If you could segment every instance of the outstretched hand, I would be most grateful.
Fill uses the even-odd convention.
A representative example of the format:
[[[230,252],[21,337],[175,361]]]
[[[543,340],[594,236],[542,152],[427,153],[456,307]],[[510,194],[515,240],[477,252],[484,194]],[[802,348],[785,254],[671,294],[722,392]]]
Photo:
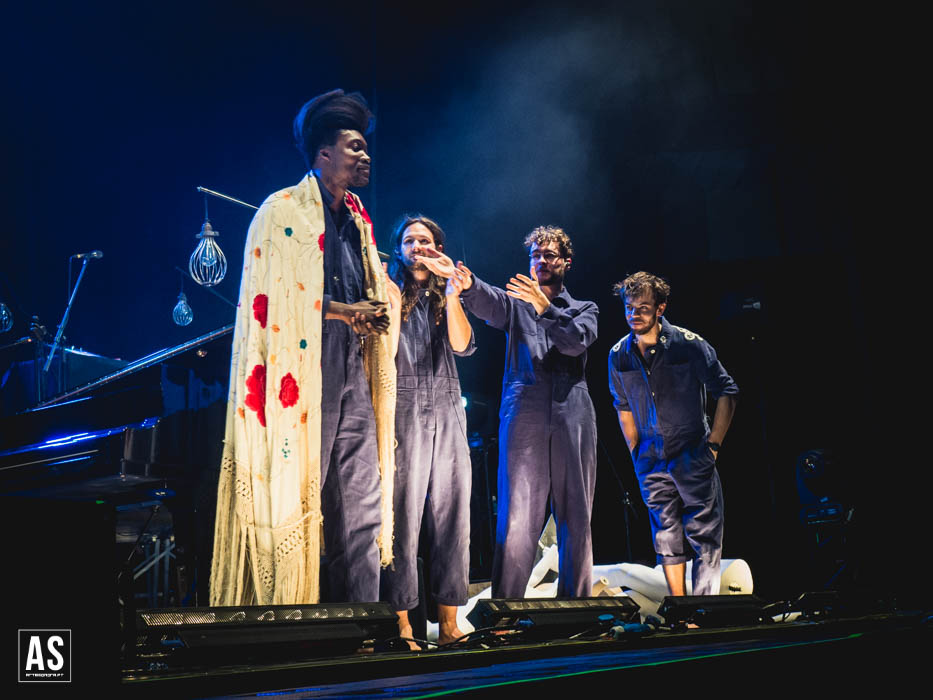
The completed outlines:
[[[412,257],[417,262],[424,264],[427,269],[436,275],[443,278],[448,279],[456,275],[457,269],[450,257],[435,249],[418,247],[417,254]]]
[[[507,294],[512,297],[525,301],[532,304],[538,314],[543,314],[550,304],[550,300],[541,289],[534,266],[532,265],[530,269],[531,278],[520,273],[510,279],[509,283],[506,284]]]

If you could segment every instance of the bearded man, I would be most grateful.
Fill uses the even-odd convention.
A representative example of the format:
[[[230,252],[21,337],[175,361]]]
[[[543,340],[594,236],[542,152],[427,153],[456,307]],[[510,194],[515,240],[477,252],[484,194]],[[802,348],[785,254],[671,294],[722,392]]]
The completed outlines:
[[[529,275],[515,274],[503,290],[483,282],[460,263],[459,270],[464,273],[462,299],[468,311],[508,334],[500,413],[497,528],[492,577],[493,598],[523,598],[533,566],[538,541],[549,507],[557,526],[559,565],[557,596],[589,596],[592,589],[592,541],[590,524],[596,473],[596,417],[585,379],[587,348],[597,339],[597,304],[572,298],[564,285],[565,273],[570,269],[574,251],[569,236],[559,227],[544,226],[535,229],[523,240],[530,257]]]
[[[687,558],[695,559],[692,571],[693,595],[715,595],[719,593],[723,524],[723,496],[715,462],[734,413],[738,388],[718,360],[714,348],[696,333],[669,323],[664,316],[671,288],[665,280],[646,272],[635,273],[613,287],[624,303],[625,317],[632,332],[616,343],[609,355],[609,383],[623,434],[631,453],[642,496],[649,512],[654,547],[672,596],[686,596],[685,570]],[[707,392],[717,401],[712,428],[708,424],[705,408]]]
[[[319,601],[320,554],[326,553],[329,601],[378,601],[380,565],[391,560],[395,379],[394,350],[398,329],[398,289],[387,282],[378,258],[370,219],[357,196],[348,189],[368,185],[371,167],[365,136],[371,131],[372,115],[362,95],[335,90],[307,101],[294,121],[295,139],[311,170],[298,184],[270,195],[258,210],[248,234],[233,347],[225,445],[219,484],[210,598],[212,605],[295,604]]]

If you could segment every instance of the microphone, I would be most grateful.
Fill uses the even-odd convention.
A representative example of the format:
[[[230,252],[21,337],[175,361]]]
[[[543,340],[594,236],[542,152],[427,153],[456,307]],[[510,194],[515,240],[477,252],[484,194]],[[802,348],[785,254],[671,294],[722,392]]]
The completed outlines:
[[[99,259],[103,257],[103,254],[101,250],[95,250],[87,253],[80,253],[72,255],[72,258],[77,259]]]

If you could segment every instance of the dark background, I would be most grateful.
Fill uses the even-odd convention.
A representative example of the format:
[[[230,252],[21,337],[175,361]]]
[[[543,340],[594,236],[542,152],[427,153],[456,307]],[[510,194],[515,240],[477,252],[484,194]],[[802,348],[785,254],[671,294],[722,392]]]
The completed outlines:
[[[101,248],[105,258],[91,262],[68,325],[68,344],[128,361],[233,322],[233,309],[188,281],[184,286],[196,320],[182,329],[170,318],[187,262],[204,216],[200,184],[258,205],[268,193],[299,181],[304,166],[291,141],[291,120],[307,98],[338,86],[363,91],[377,114],[373,181],[360,195],[372,216],[380,249],[387,250],[393,222],[404,212],[420,211],[439,221],[448,233],[448,252],[495,285],[528,266],[521,239],[536,224],[561,224],[573,237],[576,254],[567,282],[573,296],[598,302],[601,335],[590,351],[588,373],[601,442],[594,524],[597,563],[626,558],[620,486],[631,492],[638,513],[630,531],[635,560],[652,561],[646,518],[607,390],[606,356],[627,328],[610,284],[641,268],[666,276],[674,288],[666,317],[710,340],[742,390],[739,409],[720,458],[727,512],[725,555],[749,560],[759,593],[777,595],[826,582],[812,539],[798,524],[794,471],[797,455],[815,447],[833,451],[836,477],[827,494],[857,508],[843,581],[864,585],[867,565],[916,553],[898,533],[889,475],[878,463],[877,424],[865,416],[889,401],[873,369],[883,348],[877,333],[904,318],[878,299],[877,271],[875,162],[885,131],[878,119],[885,83],[881,17],[820,3],[660,0],[651,2],[512,5],[485,3],[432,12],[368,2],[326,7],[318,3],[37,3],[6,11],[3,38],[6,183],[0,294],[17,319],[2,344],[26,334],[31,314],[53,329],[65,308],[68,255]],[[480,351],[460,364],[464,392],[493,404],[487,430],[494,433],[505,337],[474,322]],[[212,198],[209,215],[230,264],[218,292],[235,300],[250,211]],[[896,578],[888,586],[909,589],[911,584]]]

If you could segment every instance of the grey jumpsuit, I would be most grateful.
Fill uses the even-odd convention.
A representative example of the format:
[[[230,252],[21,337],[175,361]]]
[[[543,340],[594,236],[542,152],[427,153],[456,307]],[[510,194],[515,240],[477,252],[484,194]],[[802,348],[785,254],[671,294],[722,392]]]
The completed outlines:
[[[706,445],[709,429],[705,408],[707,390],[715,400],[724,395],[737,395],[738,387],[719,362],[713,348],[695,333],[672,325],[662,316],[659,343],[651,350],[650,360],[644,362],[631,335],[624,337],[612,348],[609,358],[609,382],[616,410],[631,411],[639,434],[632,456],[642,495],[649,512],[654,546],[659,564],[679,564],[694,556],[693,595],[716,595],[719,589],[723,526],[723,496],[714,457]]]
[[[465,350],[455,353],[450,346],[445,321],[436,326],[428,298],[422,295],[402,325],[397,356],[396,465],[394,496],[394,520],[393,564],[383,571],[383,594],[395,610],[411,610],[419,604],[416,561],[422,528],[428,546],[433,597],[440,604],[453,606],[464,605],[468,599],[471,473],[471,465],[466,434],[466,421],[454,355],[467,356],[475,351],[473,337]]]
[[[321,477],[322,489],[321,502],[328,587],[326,598],[328,602],[370,602],[379,600],[380,555],[377,540],[381,525],[381,495],[375,419],[370,391],[363,366],[359,338],[346,323],[338,320],[324,320],[321,352],[322,374]],[[325,213],[324,264],[325,283],[323,313],[331,301],[354,303],[364,299],[360,233],[344,204],[335,218],[330,208],[333,197],[319,180]]]
[[[533,564],[538,540],[550,505],[557,527],[559,558],[558,597],[589,596],[592,584],[592,541],[590,524],[596,473],[596,431],[595,414],[584,377],[587,349],[596,339],[598,310],[595,302],[574,300],[564,288],[540,316],[531,304],[508,296],[505,292],[474,277],[474,284],[461,295],[468,311],[508,334],[500,413],[497,528],[493,567],[492,594],[494,598],[523,598]]]

